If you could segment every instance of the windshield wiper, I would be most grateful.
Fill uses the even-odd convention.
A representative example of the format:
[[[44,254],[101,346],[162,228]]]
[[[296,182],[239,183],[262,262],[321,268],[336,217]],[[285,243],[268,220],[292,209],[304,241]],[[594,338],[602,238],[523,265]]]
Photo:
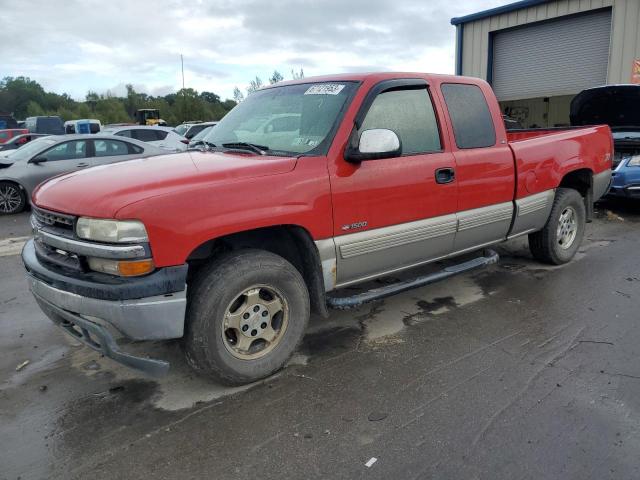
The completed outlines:
[[[233,149],[243,149],[247,150],[252,151],[260,155],[266,155],[266,153],[269,149],[269,147],[250,143],[246,142],[232,142],[228,143],[223,143],[222,147]]]

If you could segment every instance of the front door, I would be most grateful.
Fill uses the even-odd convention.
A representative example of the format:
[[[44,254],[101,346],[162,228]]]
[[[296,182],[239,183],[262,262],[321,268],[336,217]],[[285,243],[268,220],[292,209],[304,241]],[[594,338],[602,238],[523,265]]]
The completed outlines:
[[[408,81],[403,85],[397,81],[383,82],[372,89],[374,97],[363,103],[366,112],[360,112],[361,124],[355,136],[365,130],[380,128],[392,130],[400,137],[402,148],[401,156],[352,164],[339,157],[329,166],[334,212],[334,234],[337,251],[337,285],[341,286],[384,273],[423,263],[451,252],[456,230],[457,184],[454,177],[436,179],[436,171],[454,171],[455,164],[453,155],[444,148],[444,136],[440,131],[435,108],[426,82]],[[384,89],[385,83],[390,83],[390,88]]]
[[[31,188],[54,176],[64,173],[70,172],[92,166],[92,161],[90,151],[89,140],[74,140],[61,143],[35,156],[44,161],[37,163],[28,163],[29,176],[28,175]]]

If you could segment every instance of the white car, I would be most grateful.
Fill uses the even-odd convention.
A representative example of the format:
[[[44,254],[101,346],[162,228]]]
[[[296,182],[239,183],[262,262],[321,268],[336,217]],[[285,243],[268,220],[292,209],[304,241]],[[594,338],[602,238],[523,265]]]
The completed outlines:
[[[128,125],[128,126],[111,127],[103,129],[101,133],[131,138],[171,151],[186,151],[188,146],[189,140],[173,131],[171,127],[153,126]]]
[[[187,139],[192,140],[194,136],[195,136],[205,129],[209,127],[217,125],[217,121],[212,122],[185,123],[178,126],[174,129],[175,132],[186,137]]]

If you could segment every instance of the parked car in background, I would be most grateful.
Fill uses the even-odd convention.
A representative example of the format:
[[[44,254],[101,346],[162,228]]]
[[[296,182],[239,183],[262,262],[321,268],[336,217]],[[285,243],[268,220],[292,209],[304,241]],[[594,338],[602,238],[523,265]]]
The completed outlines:
[[[11,129],[22,128],[10,113],[0,112],[0,129]]]
[[[29,132],[25,129],[3,129],[1,130],[0,131],[0,144],[3,144],[15,137]]]
[[[135,158],[142,158],[166,154],[166,150],[132,139],[117,139],[110,135],[67,135],[63,136],[48,136],[34,140],[18,149],[14,150],[4,157],[0,157],[0,214],[13,214],[22,211],[30,201],[31,192],[40,183],[47,179],[60,174],[95,166],[119,162]]]
[[[129,340],[183,339],[187,361],[198,372],[225,383],[243,384],[268,376],[285,365],[303,337],[311,311],[328,317],[327,307],[350,308],[497,261],[497,253],[481,249],[517,236],[529,235],[529,246],[534,258],[555,265],[570,262],[580,247],[587,222],[593,217],[593,202],[605,192],[611,177],[612,134],[606,125],[561,130],[506,132],[497,99],[488,84],[480,79],[456,76],[385,72],[310,78],[269,86],[253,93],[223,118],[206,137],[207,151],[163,156],[152,170],[139,160],[49,180],[34,191],[34,240],[27,241],[22,254],[32,292],[43,311],[70,335],[111,358],[154,375],[166,373],[169,363],[123,352],[110,332],[114,330]],[[396,272],[477,251],[474,259],[463,259],[433,274],[356,293],[345,288]],[[60,267],[60,249],[64,252],[64,268]]]
[[[36,139],[41,137],[48,136],[48,134],[40,134],[26,133],[14,137],[4,143],[0,144],[0,157],[5,155],[12,150],[14,150],[21,147],[32,140]]]
[[[184,137],[190,140],[199,133],[203,130],[211,126],[215,126],[218,122],[200,122],[196,123],[185,123],[178,126],[174,129],[175,132]]]
[[[41,133],[55,135],[60,135],[65,134],[62,119],[58,116],[35,116],[33,117],[27,117],[25,121],[25,127],[32,133]]]
[[[66,121],[64,124],[65,134],[95,134],[101,132],[102,126],[100,120],[94,119],[80,119],[78,120],[74,120]]]
[[[627,198],[640,198],[640,85],[607,85],[582,91],[572,100],[570,114],[571,124],[577,126],[599,124],[607,124],[611,127],[614,146],[612,182],[609,192],[610,195]]]
[[[214,127],[215,125],[207,127],[191,138],[189,142],[188,149],[197,149],[199,150],[205,148],[205,144],[204,139]]]
[[[170,151],[186,151],[189,142],[185,137],[178,134],[170,127],[154,126],[126,125],[126,126],[103,128],[102,133],[121,137],[132,138],[158,147]]]

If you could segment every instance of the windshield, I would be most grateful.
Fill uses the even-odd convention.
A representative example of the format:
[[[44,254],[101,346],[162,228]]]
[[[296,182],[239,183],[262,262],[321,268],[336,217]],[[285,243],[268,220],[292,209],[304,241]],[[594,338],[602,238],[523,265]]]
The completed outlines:
[[[330,141],[328,137],[347,103],[357,88],[357,84],[353,82],[324,82],[291,85],[271,88],[256,91],[224,117],[220,122],[203,140],[218,147],[222,147],[226,144],[241,142],[255,144],[267,150],[271,154],[287,154],[292,155],[308,153],[321,146],[325,140]]]
[[[173,130],[177,133],[182,136],[185,134],[189,127],[188,125],[179,125]]]
[[[21,160],[29,158],[44,148],[51,145],[55,144],[57,140],[47,137],[35,139],[28,143],[23,146],[16,149],[7,154],[6,157],[10,158],[13,160]]]

